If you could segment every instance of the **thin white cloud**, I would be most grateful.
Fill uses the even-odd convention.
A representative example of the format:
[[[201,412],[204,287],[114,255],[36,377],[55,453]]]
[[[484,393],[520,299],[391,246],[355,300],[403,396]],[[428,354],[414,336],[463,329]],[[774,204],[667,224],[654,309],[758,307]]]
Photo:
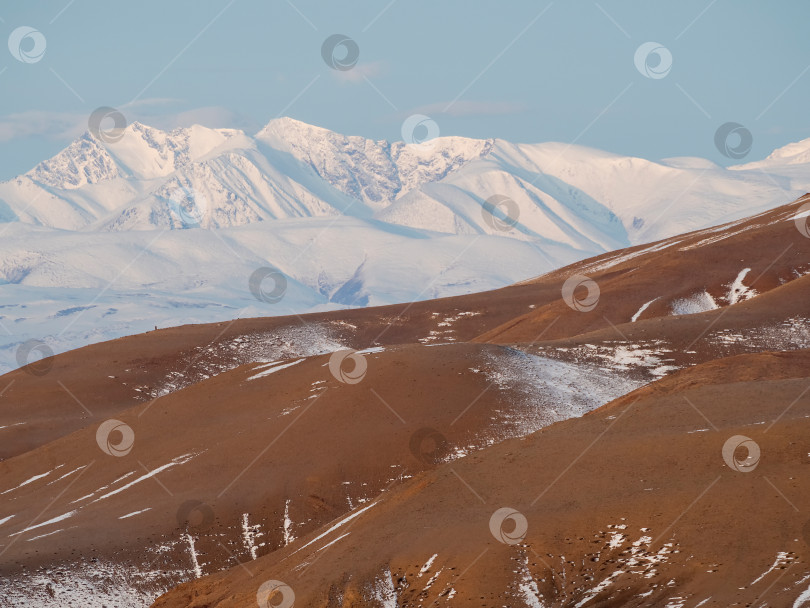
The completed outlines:
[[[176,98],[144,98],[122,105],[119,109],[142,107],[172,105],[185,103],[184,100]]]
[[[13,140],[35,136],[44,137],[52,139],[69,139],[80,135],[86,127],[87,116],[83,116],[84,128],[80,127],[78,115],[70,113],[32,110],[0,117],[0,142],[5,142]]]
[[[249,119],[223,107],[211,106],[192,109],[170,114],[133,114],[129,121],[129,114],[125,113],[129,122],[136,120],[150,126],[164,130],[186,127],[196,124],[212,128],[231,128],[242,129],[249,133],[262,127]]]
[[[377,62],[362,63],[354,66],[352,69],[344,71],[337,70],[333,73],[339,81],[347,83],[355,83],[364,81],[381,75],[385,73],[385,66],[384,62],[377,61]]]
[[[170,113],[157,111],[154,109],[170,104],[174,104],[178,100],[158,99],[146,99],[134,104],[127,104],[119,108],[125,116],[128,123],[139,122],[165,130],[169,130],[198,124],[213,128],[240,128],[249,132],[260,127],[250,120],[222,107],[204,107]],[[32,110],[24,112],[0,116],[0,142],[5,142],[32,137],[40,137],[53,140],[64,141],[75,139],[87,130],[89,114]]]
[[[410,110],[406,115],[423,114],[430,116],[443,115],[459,117],[494,115],[506,115],[517,114],[527,111],[527,104],[502,101],[467,101],[461,100],[454,103],[446,102],[438,102],[421,106]]]

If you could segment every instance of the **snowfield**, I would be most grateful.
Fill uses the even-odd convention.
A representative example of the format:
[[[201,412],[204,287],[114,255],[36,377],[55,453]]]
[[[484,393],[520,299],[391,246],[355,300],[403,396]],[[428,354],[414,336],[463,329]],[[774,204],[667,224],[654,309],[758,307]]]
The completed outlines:
[[[218,230],[136,231],[115,234],[58,231],[19,224],[0,226],[6,233],[0,241],[0,373],[17,367],[16,349],[29,339],[43,340],[55,353],[113,338],[181,324],[229,321],[236,318],[286,315],[353,307],[380,305],[482,291],[512,283],[569,261],[564,250],[542,254],[528,243],[502,237],[442,235],[387,226],[383,230],[370,221],[348,217],[274,221]],[[250,277],[258,268],[277,267],[287,278],[286,292],[278,303],[259,301],[250,290]]]

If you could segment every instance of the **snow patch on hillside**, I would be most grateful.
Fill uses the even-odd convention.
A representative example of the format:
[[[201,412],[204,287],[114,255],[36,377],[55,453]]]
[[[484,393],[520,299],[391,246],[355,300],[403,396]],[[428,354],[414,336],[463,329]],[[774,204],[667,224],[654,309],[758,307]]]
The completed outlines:
[[[535,355],[512,349],[505,348],[500,352],[488,355],[481,370],[491,384],[509,395],[508,399],[513,406],[509,411],[503,410],[496,411],[498,419],[498,441],[510,437],[525,436],[553,423],[573,417],[578,417],[619,397],[642,385],[643,381],[620,376],[588,363],[572,363]]]
[[[715,299],[705,290],[687,297],[676,299],[671,302],[672,315],[683,315],[694,314],[720,308]]]
[[[188,571],[176,567],[161,557],[166,551],[162,546],[152,550],[151,559],[139,565],[116,564],[96,559],[59,564],[33,572],[0,578],[3,591],[3,606],[10,608],[62,608],[67,605],[80,606],[84,608],[148,608],[158,596],[190,578]]]
[[[640,307],[636,313],[635,312],[631,319],[631,322],[636,322],[646,309],[652,304],[660,298],[655,298],[647,302]]]
[[[658,340],[631,342],[620,340],[595,344],[584,344],[567,347],[551,347],[542,349],[537,353],[551,358],[578,364],[588,364],[597,368],[603,373],[615,376],[618,371],[620,377],[642,384],[659,378],[679,368],[672,357],[667,356],[674,351],[666,342]]]
[[[754,328],[748,327],[733,331],[728,329],[716,330],[710,333],[706,338],[708,342],[721,349],[721,355],[726,356],[743,352],[767,350],[796,350],[810,348],[810,319],[802,317],[792,317],[783,321]]]
[[[240,366],[252,363],[264,364],[255,369],[260,372],[247,380],[253,380],[302,362],[305,358],[337,351],[346,348],[337,330],[326,324],[310,324],[301,326],[289,326],[269,331],[237,336],[208,345],[195,347],[181,359],[178,369],[168,372],[164,382],[154,388],[142,387],[144,395],[154,398],[168,394]]]
[[[728,303],[730,305],[745,301],[757,295],[757,291],[750,287],[745,286],[743,282],[747,275],[751,270],[751,268],[744,268],[739,273],[733,282],[729,286],[728,284],[729,291],[725,299]]]
[[[369,594],[369,598],[377,602],[381,608],[398,608],[398,596],[390,569],[386,569],[381,575],[375,578],[371,586],[371,590]]]

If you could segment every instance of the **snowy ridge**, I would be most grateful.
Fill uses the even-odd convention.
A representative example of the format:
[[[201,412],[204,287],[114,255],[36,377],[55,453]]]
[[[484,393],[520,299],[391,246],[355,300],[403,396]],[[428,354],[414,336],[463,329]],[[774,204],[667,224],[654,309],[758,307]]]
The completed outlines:
[[[346,136],[288,118],[273,119],[253,137],[234,129],[211,129],[197,125],[167,132],[134,122],[125,129],[119,142],[103,143],[87,133],[25,175],[0,184],[0,221],[15,220],[65,229],[117,230],[148,230],[157,228],[224,227],[284,218],[331,215],[374,216],[388,222],[454,234],[503,234],[509,237],[547,240],[578,249],[595,244],[605,250],[656,239],[754,213],[810,189],[810,144],[799,142],[775,151],[766,161],[725,169],[701,159],[672,159],[658,163],[561,143],[515,144],[502,140],[478,140],[459,137],[440,137],[423,146]],[[171,197],[183,188],[201,200],[209,217],[194,225],[169,219]],[[495,227],[483,204],[495,194],[513,200],[512,208],[498,208],[510,221]]]

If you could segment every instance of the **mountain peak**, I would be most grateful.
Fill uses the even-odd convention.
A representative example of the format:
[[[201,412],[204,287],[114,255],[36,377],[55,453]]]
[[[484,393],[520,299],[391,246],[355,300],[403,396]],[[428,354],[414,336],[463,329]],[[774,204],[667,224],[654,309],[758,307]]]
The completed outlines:
[[[481,145],[485,142],[494,142],[494,140],[484,140],[459,136],[438,136],[429,141],[431,145],[409,144],[400,140],[373,139],[360,135],[347,135],[289,117],[285,116],[270,120],[255,136],[258,139],[274,143],[291,142],[306,142],[312,137],[336,141],[353,142],[372,142],[377,145],[387,147],[406,146],[414,153],[423,156],[428,155],[440,148],[456,147],[471,144],[475,146]]]
[[[119,140],[107,144],[107,148],[119,163],[127,168],[127,172],[140,179],[151,179],[167,176],[177,170],[201,159],[221,148],[227,143],[240,147],[245,146],[243,131],[231,129],[214,129],[198,125],[165,131],[136,121],[127,126]]]
[[[764,159],[733,166],[728,168],[735,170],[760,170],[767,169],[778,173],[782,170],[798,166],[810,164],[810,137],[796,142],[792,142],[776,149]]]
[[[53,157],[40,163],[30,171],[26,175],[34,181],[52,187],[69,190],[79,189],[83,186],[113,179],[120,175],[113,159],[102,144],[87,131]]]
[[[392,143],[386,140],[372,140],[359,135],[347,136],[287,117],[272,120],[256,135],[256,139],[275,149],[289,153],[333,187],[355,199],[359,199],[375,210],[382,209],[396,199],[428,182],[437,182],[466,163],[484,156],[492,148],[492,141],[453,137],[437,138],[428,145],[411,145],[400,141]]]
[[[291,129],[307,131],[317,131],[330,133],[334,133],[328,129],[308,123],[286,116],[282,116],[270,120],[257,134],[267,131],[273,131]]]
[[[810,162],[810,137],[797,142],[793,142],[775,150],[767,157],[766,161],[772,160],[774,161],[779,160],[786,161],[790,164],[794,164]]]
[[[259,131],[255,134],[254,138],[274,148],[290,151],[295,148],[301,149],[306,148],[311,148],[321,142],[341,142],[345,145],[348,141],[365,141],[365,138],[357,136],[346,136],[322,127],[303,122],[289,117],[273,118]]]

